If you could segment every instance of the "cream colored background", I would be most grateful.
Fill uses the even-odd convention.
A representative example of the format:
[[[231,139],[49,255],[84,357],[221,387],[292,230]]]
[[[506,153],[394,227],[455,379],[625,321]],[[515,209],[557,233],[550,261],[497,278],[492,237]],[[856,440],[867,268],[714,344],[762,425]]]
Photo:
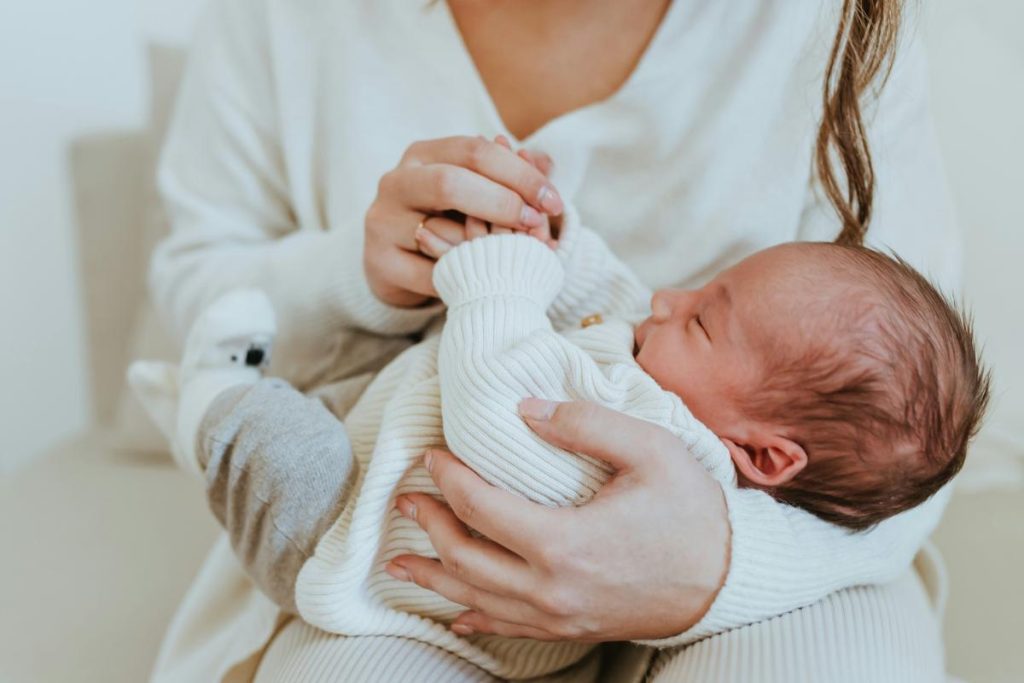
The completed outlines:
[[[202,0],[95,0],[86,4],[71,0],[26,0],[0,3],[0,360],[0,471],[11,470],[61,438],[82,429],[92,418],[78,258],[79,251],[67,163],[69,142],[80,134],[142,125],[146,98],[145,44],[154,41],[181,43]],[[1024,22],[1024,5],[1014,0],[940,0],[930,3],[926,32],[932,55],[934,111],[955,201],[966,236],[967,298],[973,304],[997,382],[992,415],[980,449],[987,461],[1007,459],[1024,448],[1024,364],[1018,351],[1024,336],[1024,291],[1017,273],[1024,254],[1024,210],[1021,159],[1024,154],[1024,43],[1016,32]],[[1004,482],[1020,475],[1010,464],[982,474]]]
[[[5,0],[0,3],[0,474],[42,453],[46,447],[83,428],[93,417],[86,357],[83,303],[78,262],[78,244],[68,162],[70,141],[84,133],[137,128],[145,123],[147,88],[144,44],[152,41],[184,43],[202,0]]]

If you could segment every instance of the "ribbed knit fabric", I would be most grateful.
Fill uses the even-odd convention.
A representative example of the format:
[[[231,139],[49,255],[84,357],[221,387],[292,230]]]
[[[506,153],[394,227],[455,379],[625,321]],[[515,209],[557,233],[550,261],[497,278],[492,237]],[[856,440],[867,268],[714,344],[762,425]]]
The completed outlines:
[[[611,473],[604,463],[555,448],[537,437],[518,416],[517,403],[525,396],[594,401],[671,429],[722,484],[731,485],[735,475],[726,449],[714,434],[693,418],[678,397],[661,389],[633,360],[633,325],[617,317],[643,309],[650,295],[594,234],[580,226],[570,211],[563,227],[566,237],[557,254],[541,242],[524,235],[492,236],[462,244],[440,260],[434,274],[435,284],[449,311],[443,333],[401,356],[379,376],[345,420],[362,474],[355,487],[355,501],[326,535],[300,574],[295,599],[304,620],[325,630],[346,635],[393,635],[419,639],[456,654],[500,678],[526,678],[544,675],[573,664],[592,649],[589,645],[488,637],[459,638],[444,626],[465,608],[415,585],[396,581],[382,569],[388,560],[402,553],[436,556],[424,531],[394,510],[394,495],[413,491],[440,495],[420,463],[425,447],[443,441],[488,482],[549,506],[580,505],[596,493]],[[555,301],[563,323],[575,316],[577,329],[556,333],[546,312]],[[595,311],[606,317],[604,323],[580,329],[579,318]],[[578,276],[572,288],[562,288],[566,269]],[[607,305],[603,310],[579,307],[589,300]]]
[[[915,575],[909,574],[895,582],[878,586],[860,586],[835,593],[814,604],[782,616],[716,635],[681,649],[663,649],[656,657],[647,679],[648,683],[894,683],[939,683],[945,680],[941,628],[939,618],[929,618],[928,597]]]
[[[643,673],[647,659],[638,652],[615,651],[615,661],[621,664],[627,655],[637,655],[640,668],[629,666],[612,670],[602,669],[602,680],[617,683],[738,683],[937,683],[944,680],[940,621],[932,616],[937,596],[927,594],[915,576],[910,574],[895,582],[879,586],[857,587],[838,592],[815,604],[766,621],[722,633],[682,648],[666,648],[655,655],[646,678]],[[414,640],[386,637],[351,637],[331,635],[293,619],[274,640],[263,659],[255,679],[256,683],[310,683],[415,681],[419,683],[496,683],[497,679],[452,654]],[[543,679],[545,683],[581,683],[594,680],[593,662],[586,660],[574,668]]]
[[[428,683],[501,683],[497,679],[467,661],[422,642],[410,639],[382,636],[343,637],[326,633],[297,620],[291,620],[275,639],[274,645],[261,662],[253,683],[401,683],[405,682]]]
[[[263,657],[253,683],[502,683],[499,679],[466,661],[440,649],[415,640],[385,636],[348,637],[328,634],[295,619],[285,625]],[[598,674],[602,662],[601,653],[595,652],[574,666],[539,679],[531,679],[531,683],[589,683],[599,680]],[[630,683],[620,679],[604,679],[619,683]]]

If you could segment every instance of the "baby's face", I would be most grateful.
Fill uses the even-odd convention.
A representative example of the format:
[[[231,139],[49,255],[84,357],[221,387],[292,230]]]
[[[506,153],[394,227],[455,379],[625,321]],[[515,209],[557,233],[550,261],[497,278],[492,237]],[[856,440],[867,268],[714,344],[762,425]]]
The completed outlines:
[[[734,431],[743,429],[740,399],[760,382],[762,367],[773,348],[789,348],[807,338],[805,319],[810,299],[825,294],[813,281],[800,246],[785,245],[758,252],[720,275],[698,290],[660,290],[652,297],[652,313],[635,331],[638,364],[665,389],[678,395],[697,418],[719,436],[739,440],[744,436]]]

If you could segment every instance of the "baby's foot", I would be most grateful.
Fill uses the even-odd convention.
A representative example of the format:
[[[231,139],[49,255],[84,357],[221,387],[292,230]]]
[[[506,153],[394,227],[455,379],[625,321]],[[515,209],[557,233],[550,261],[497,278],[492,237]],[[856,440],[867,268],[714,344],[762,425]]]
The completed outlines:
[[[236,386],[256,383],[262,376],[263,369],[269,364],[271,348],[276,330],[275,316],[269,298],[256,288],[230,291],[216,300],[197,319],[186,340],[180,375],[180,394],[175,435],[172,444],[175,454],[187,469],[201,473],[202,465],[198,456],[197,441],[202,421],[212,403],[223,391]]]
[[[182,362],[183,382],[187,382],[192,374],[212,369],[236,369],[259,373],[269,364],[271,348],[276,329],[275,315],[269,299],[262,291],[255,289],[241,289],[229,292],[216,300],[203,312],[190,331],[186,341]]]
[[[270,360],[270,353],[276,329],[275,317],[269,299],[259,289],[234,290],[219,298],[201,314],[187,336],[181,367],[166,363],[138,361],[129,368],[129,382],[141,402],[162,432],[168,437],[174,458],[187,470],[201,475],[203,469],[196,448],[199,428],[211,404],[227,388],[256,383]]]

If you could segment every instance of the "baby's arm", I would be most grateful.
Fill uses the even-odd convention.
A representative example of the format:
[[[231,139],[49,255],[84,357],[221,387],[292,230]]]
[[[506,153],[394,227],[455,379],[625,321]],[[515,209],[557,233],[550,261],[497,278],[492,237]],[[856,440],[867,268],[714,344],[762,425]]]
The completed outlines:
[[[550,506],[577,504],[594,495],[610,474],[605,464],[555,448],[537,437],[518,416],[517,405],[526,396],[540,396],[555,400],[589,399],[619,410],[628,410],[627,399],[635,400],[635,386],[612,385],[585,351],[555,332],[547,313],[553,299],[563,290],[564,262],[545,244],[524,235],[497,235],[465,242],[445,255],[435,268],[434,283],[449,309],[439,349],[439,369],[445,437],[454,453],[489,482]]]

